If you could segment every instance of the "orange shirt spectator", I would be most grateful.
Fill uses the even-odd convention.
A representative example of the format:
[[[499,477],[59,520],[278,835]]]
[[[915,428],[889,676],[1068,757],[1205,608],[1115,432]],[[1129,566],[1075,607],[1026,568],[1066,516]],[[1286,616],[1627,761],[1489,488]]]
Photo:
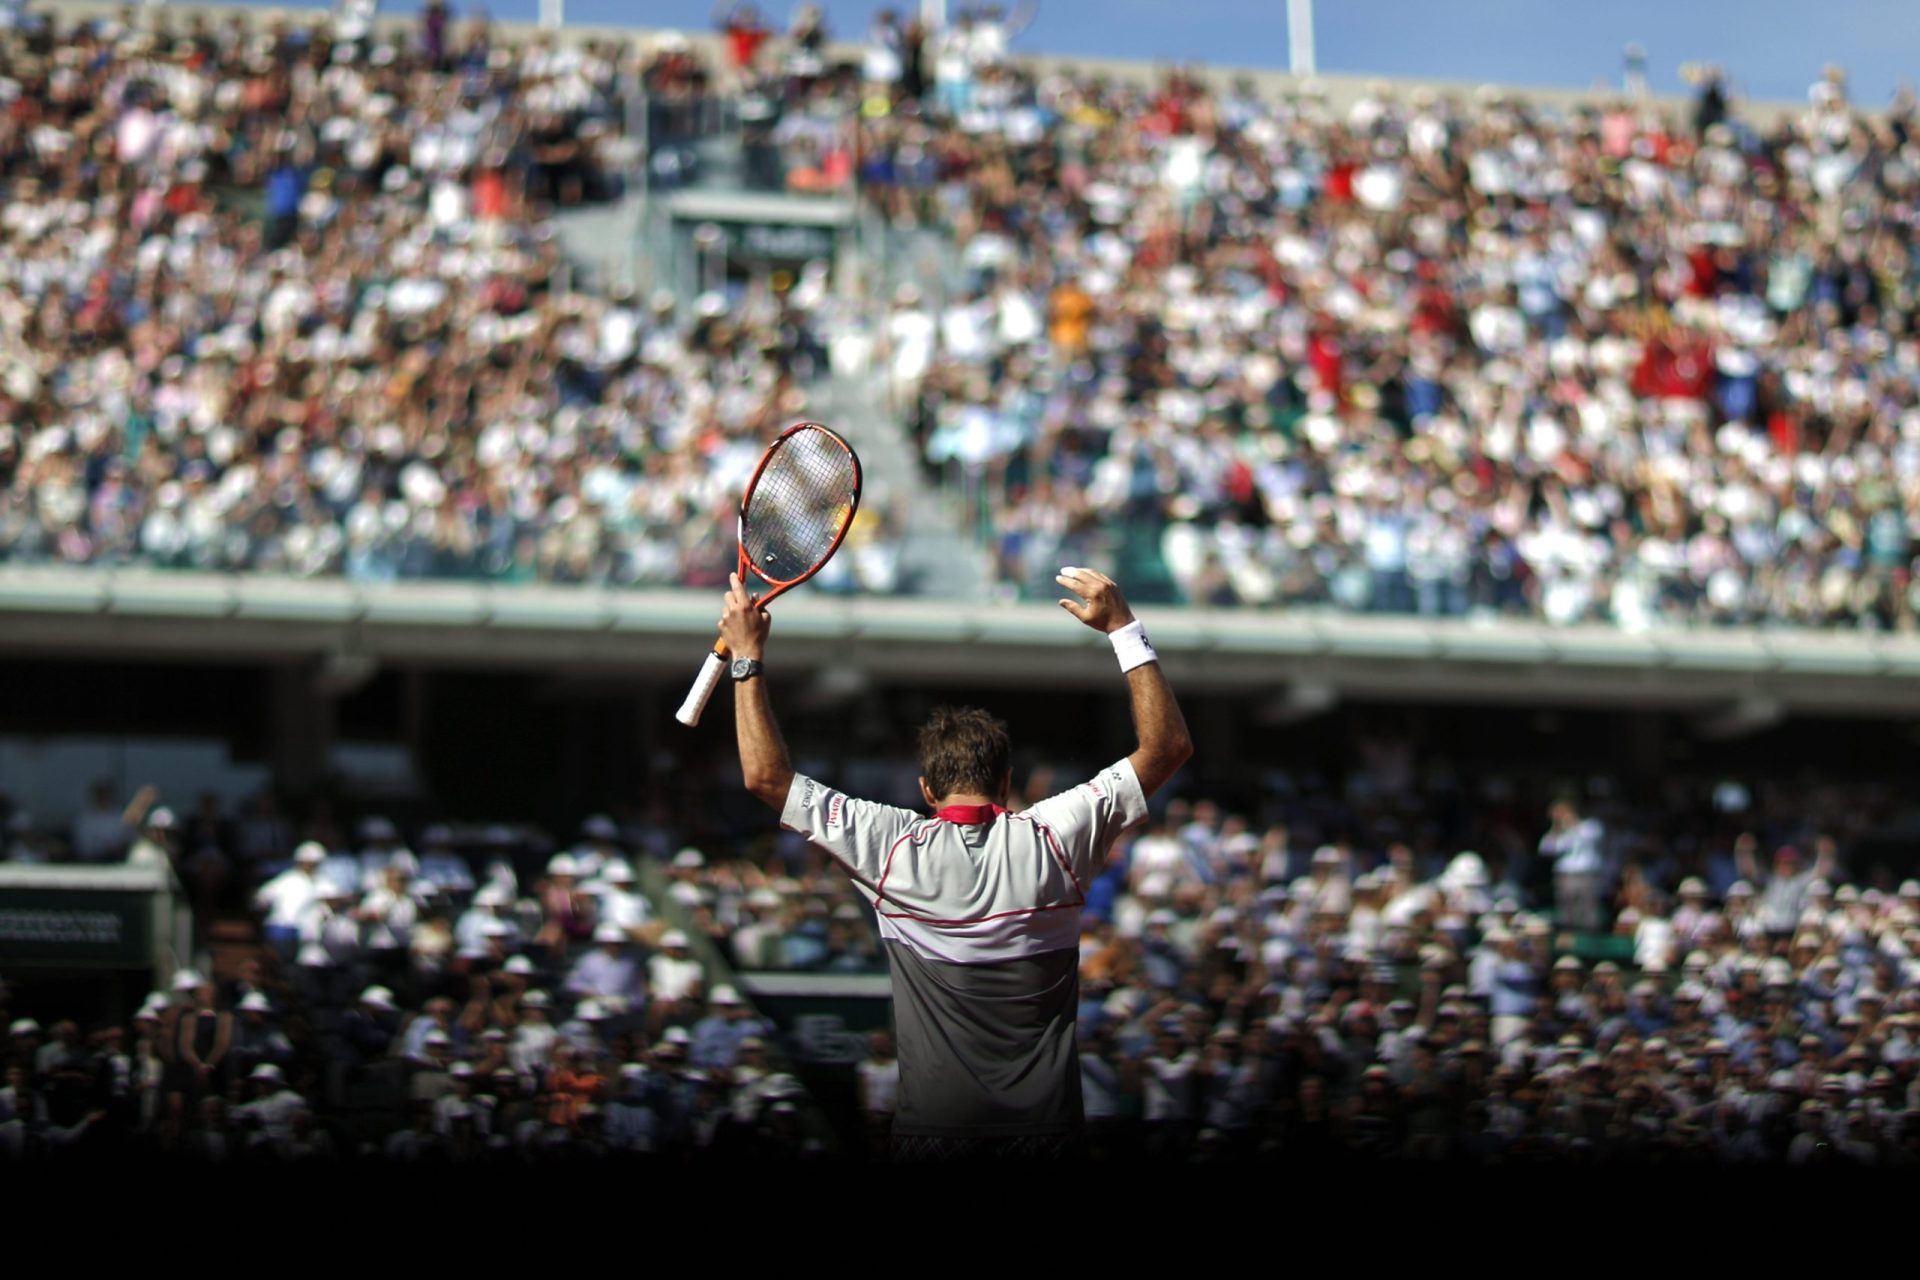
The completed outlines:
[[[576,1125],[581,1113],[595,1098],[605,1083],[606,1078],[590,1070],[582,1071],[564,1067],[552,1075],[549,1082],[549,1123],[570,1128]]]
[[[1068,281],[1056,287],[1049,300],[1049,338],[1056,351],[1068,355],[1076,355],[1086,351],[1095,305],[1093,299],[1075,283]]]

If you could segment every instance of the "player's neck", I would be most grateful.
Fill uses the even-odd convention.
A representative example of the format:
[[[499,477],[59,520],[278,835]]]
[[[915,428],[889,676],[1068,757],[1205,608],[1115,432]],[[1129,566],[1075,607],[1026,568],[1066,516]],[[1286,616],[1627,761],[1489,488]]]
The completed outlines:
[[[996,798],[979,793],[956,793],[939,799],[934,807],[936,811],[954,807],[975,807],[1004,806],[1005,797]]]

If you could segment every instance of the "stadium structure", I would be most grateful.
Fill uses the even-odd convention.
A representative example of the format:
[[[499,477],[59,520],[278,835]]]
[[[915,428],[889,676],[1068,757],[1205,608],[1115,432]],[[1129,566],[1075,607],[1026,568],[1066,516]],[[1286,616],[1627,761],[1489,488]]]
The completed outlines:
[[[321,804],[343,824],[376,814],[407,830],[448,822],[476,870],[503,848],[529,883],[590,813],[674,832],[674,843],[717,851],[769,845],[769,822],[739,791],[730,716],[719,706],[693,731],[671,715],[712,635],[720,588],[337,578],[0,561],[0,790],[24,822],[58,829],[82,816],[90,783],[110,778],[122,797],[151,782],[181,814],[208,792],[233,811],[264,790],[295,816]],[[1901,798],[1920,756],[1920,638],[1889,631],[1558,624],[1510,616],[1428,617],[1180,604],[1171,596],[1141,609],[1199,746],[1175,793],[1245,815],[1258,832],[1305,792],[1352,796],[1397,771],[1452,805],[1494,804],[1474,784],[1497,775],[1525,845],[1545,830],[1549,797],[1679,796],[1725,814],[1767,788],[1880,787],[1895,798],[1848,850],[1856,871],[1877,865],[1889,884],[1920,873],[1920,816]],[[777,605],[768,678],[797,760],[808,770],[907,804],[914,770],[901,762],[915,728],[937,701],[977,702],[1010,722],[1021,776],[1043,767],[1062,780],[1104,764],[1131,742],[1126,706],[1103,646],[1046,600],[1008,599],[969,524],[968,495],[919,462],[920,445],[889,401],[884,372],[850,341],[789,415],[833,424],[860,448],[875,508],[904,513],[896,592],[801,588]],[[716,100],[692,130],[661,140],[659,111],[641,92],[625,101],[626,182],[616,198],[556,214],[564,290],[689,299],[787,285],[813,271],[833,294],[876,309],[910,285],[938,304],[967,270],[939,225],[898,230],[853,185],[831,195],[753,190],[756,132],[735,101]],[[186,890],[169,870],[0,863],[0,958],[14,1017],[125,1020],[181,969],[229,975],[260,939],[243,917],[192,920]],[[849,1109],[852,1065],[886,1017],[884,976],[751,970],[703,940],[700,953],[780,1024],[784,1051],[818,1096]],[[1319,828],[1327,843],[1369,852],[1421,834],[1397,825],[1348,829],[1331,816]],[[1221,87],[1242,78],[1267,97],[1301,93],[1303,83],[1282,73],[1205,71]],[[1312,90],[1339,110],[1381,90],[1366,79],[1321,76]],[[644,872],[670,920],[693,924],[663,858]],[[1634,957],[1607,929],[1558,942],[1585,959]],[[662,33],[567,29],[549,35],[563,45],[611,38],[657,49]],[[721,63],[723,46],[709,36],[668,34],[668,43]],[[1165,69],[1113,63],[1093,70],[1151,87]],[[1572,109],[1591,95],[1519,91],[1543,108]],[[61,20],[118,9],[58,3]],[[1039,75],[1078,61],[1015,58]],[[503,45],[535,38],[534,30],[496,25]],[[824,57],[859,64],[859,46],[827,46]],[[409,32],[417,20],[383,17],[377,30]],[[1743,106],[1750,121],[1794,110]],[[1434,86],[1390,85],[1400,99]],[[176,24],[201,10],[166,6]],[[1691,103],[1651,104],[1681,117]]]

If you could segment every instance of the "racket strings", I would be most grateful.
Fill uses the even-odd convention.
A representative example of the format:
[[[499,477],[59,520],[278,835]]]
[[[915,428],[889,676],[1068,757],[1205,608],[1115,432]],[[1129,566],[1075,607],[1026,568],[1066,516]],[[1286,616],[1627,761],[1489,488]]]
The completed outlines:
[[[845,448],[821,431],[807,429],[788,438],[773,454],[748,498],[743,520],[743,545],[748,558],[759,573],[776,582],[794,580],[816,567],[833,549],[853,511],[856,466]]]

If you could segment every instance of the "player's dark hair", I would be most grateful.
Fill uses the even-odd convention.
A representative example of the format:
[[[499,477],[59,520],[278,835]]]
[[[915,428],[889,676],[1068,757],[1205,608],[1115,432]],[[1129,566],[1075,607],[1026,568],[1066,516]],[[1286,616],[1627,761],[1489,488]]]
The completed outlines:
[[[995,795],[1010,769],[1011,743],[1005,723],[983,710],[942,706],[933,710],[918,737],[918,756],[927,787],[936,798],[962,794]]]

